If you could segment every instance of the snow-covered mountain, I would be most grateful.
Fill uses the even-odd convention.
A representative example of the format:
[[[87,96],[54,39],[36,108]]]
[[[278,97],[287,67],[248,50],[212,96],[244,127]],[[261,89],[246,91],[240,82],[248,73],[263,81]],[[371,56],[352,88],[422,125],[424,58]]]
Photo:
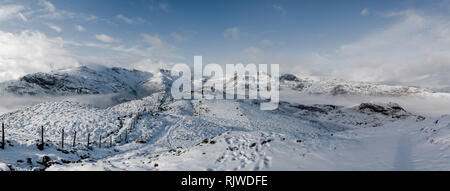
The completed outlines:
[[[284,74],[279,77],[280,90],[294,90],[301,93],[317,95],[346,96],[396,96],[427,95],[435,93],[434,91],[423,88],[407,86],[399,86],[359,82],[355,82],[329,78],[318,78],[306,77],[302,78],[292,74]],[[260,76],[249,76],[245,79],[241,78],[223,78],[223,80],[225,87],[238,85],[236,89],[257,89],[257,87],[246,84],[247,81],[252,81],[264,77],[270,79],[270,74],[257,74]],[[212,79],[202,79],[203,82],[212,81]],[[245,80],[238,83],[235,84],[235,80]],[[209,90],[211,87],[204,87],[204,90]]]
[[[88,105],[68,101],[46,102],[0,116],[0,122],[5,123],[5,150],[0,149],[0,170],[412,170],[416,169],[439,170],[449,170],[450,165],[444,161],[450,156],[450,131],[449,116],[431,117],[415,114],[394,103],[365,102],[352,106],[344,106],[325,104],[301,104],[283,101],[277,110],[269,111],[260,111],[260,100],[174,100],[170,93],[171,84],[173,80],[168,71],[163,70],[155,75],[122,69],[103,69],[99,72],[88,68],[81,68],[74,71],[64,71],[48,74],[50,76],[59,76],[67,73],[70,82],[79,80],[77,84],[69,83],[73,87],[88,87],[86,93],[94,93],[105,94],[121,90],[132,91],[138,85],[155,88],[146,96],[105,108],[98,108]],[[51,84],[61,84],[57,78],[53,83],[29,82],[21,80],[4,84],[33,84],[31,90],[37,94],[60,94],[79,93],[63,86],[55,86]],[[300,82],[288,76],[282,76],[283,85]],[[44,127],[44,149],[40,151],[41,127]],[[64,129],[65,141],[62,146],[62,133]],[[113,84],[122,84],[118,90]]]
[[[27,75],[17,80],[0,83],[1,92],[19,95],[72,95],[95,94],[128,93],[132,95],[139,95],[158,88],[157,83],[149,83],[153,77],[153,73],[114,67],[115,68],[98,67],[94,69],[84,66],[81,67],[63,70],[59,70],[49,73],[38,73]],[[280,87],[286,89],[292,89],[304,93],[315,94],[338,95],[360,95],[383,96],[402,96],[432,93],[430,90],[414,87],[382,85],[369,83],[353,82],[335,79],[321,79],[301,78],[291,74],[285,74],[280,77]],[[224,78],[225,86],[230,86],[234,85],[234,79],[228,79]],[[236,88],[246,89],[250,88],[245,83],[238,83],[242,86]],[[250,76],[244,80],[256,80],[257,76]],[[266,77],[270,79],[270,75],[260,73],[260,77]],[[204,83],[211,80],[207,78],[202,80]],[[208,90],[208,87],[203,88]]]
[[[5,82],[0,84],[1,92],[19,95],[72,95],[95,94],[127,93],[137,95],[141,93],[141,91],[145,91],[145,85],[153,76],[153,74],[136,70],[130,70],[122,68],[116,68],[97,67],[94,69],[84,66],[81,67],[54,71],[50,73],[37,73],[24,76],[18,80]]]
[[[280,86],[283,88],[288,88],[293,89],[300,92],[312,94],[340,95],[354,95],[377,96],[400,96],[415,95],[426,94],[433,93],[429,90],[417,87],[399,86],[383,85],[370,83],[346,81],[337,79],[321,79],[301,78],[291,74],[285,74],[280,77]]]
[[[440,88],[435,91],[442,92],[450,93],[450,87],[446,87],[444,88]]]

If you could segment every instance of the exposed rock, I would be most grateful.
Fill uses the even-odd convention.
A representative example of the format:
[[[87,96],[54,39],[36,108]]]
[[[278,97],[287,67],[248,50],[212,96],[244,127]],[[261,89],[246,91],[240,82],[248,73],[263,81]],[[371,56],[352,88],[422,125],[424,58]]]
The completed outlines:
[[[338,85],[334,87],[331,92],[332,95],[343,95],[348,94],[347,90],[346,89],[343,85]]]
[[[327,113],[325,110],[318,107],[312,106],[300,105],[302,104],[298,104],[296,105],[290,105],[290,107],[296,108],[302,110],[304,110],[312,112]]]
[[[112,68],[92,69],[84,66],[82,67],[66,70],[60,70],[49,73],[36,73],[27,75],[16,81],[12,81],[0,83],[0,89],[4,89],[7,92],[19,95],[76,95],[99,94],[120,93],[125,92],[133,95],[138,93],[136,91],[144,91],[143,87],[141,87],[141,83],[146,81],[154,75],[150,73],[134,70],[130,70],[122,68]]]
[[[388,116],[392,116],[394,118],[404,118],[410,116],[412,116],[412,114],[403,109],[401,106],[395,103],[389,103],[385,105],[370,103],[363,103],[358,106],[359,110],[365,113],[369,112],[373,113],[377,113]]]
[[[281,76],[280,77],[280,81],[296,81],[298,82],[299,80],[295,75],[289,74],[285,74]]]
[[[398,86],[378,84],[363,82],[356,82],[337,79],[330,79],[324,78],[320,79],[302,78],[296,76],[291,74],[285,74],[280,77],[280,88],[292,89],[304,93],[310,94],[331,95],[335,96],[344,95],[352,95],[375,96],[405,96],[419,94],[428,92],[429,94],[433,92],[430,90],[417,87],[405,86]]]

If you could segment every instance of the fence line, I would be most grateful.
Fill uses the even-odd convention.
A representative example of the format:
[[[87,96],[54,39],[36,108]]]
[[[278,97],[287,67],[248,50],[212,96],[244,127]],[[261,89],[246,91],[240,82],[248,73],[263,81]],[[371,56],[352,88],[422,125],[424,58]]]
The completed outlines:
[[[128,142],[128,131],[136,127],[140,117],[147,114],[154,115],[158,112],[161,103],[163,98],[161,95],[153,106],[147,106],[142,109],[135,114],[128,115],[132,118],[125,130],[125,142]],[[40,143],[37,144],[37,148],[40,150],[45,150],[45,130],[44,126],[41,126],[40,133]],[[109,147],[111,148],[113,145],[113,136],[116,134],[116,139],[118,135],[120,143],[122,140],[122,134],[120,133],[117,135],[114,131],[107,134],[107,138],[109,135]],[[2,137],[0,145],[0,149],[4,150],[6,145],[5,140],[6,140],[5,135],[5,130],[4,123],[2,123]],[[61,146],[62,151],[64,148],[64,143],[66,136],[64,129],[62,129],[61,134]],[[74,131],[73,135],[72,148],[75,148],[77,145],[77,131]],[[87,141],[87,145],[86,145],[88,149],[92,149],[91,144],[91,133],[88,133]],[[124,124],[123,123],[123,119],[120,117],[118,117],[119,123],[119,127],[118,131],[123,128]],[[99,143],[99,148],[101,148],[102,140],[103,137],[100,134]],[[47,140],[52,143],[58,142],[53,138]],[[107,144],[107,141],[104,142]],[[58,144],[53,144],[56,145]]]
[[[1,149],[4,149],[5,145],[5,138],[4,127],[4,123],[2,123],[2,136]]]

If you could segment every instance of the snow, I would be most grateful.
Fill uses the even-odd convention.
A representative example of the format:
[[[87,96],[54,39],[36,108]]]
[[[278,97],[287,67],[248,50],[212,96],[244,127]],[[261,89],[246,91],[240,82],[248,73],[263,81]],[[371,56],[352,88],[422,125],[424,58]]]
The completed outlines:
[[[301,92],[311,94],[339,95],[353,95],[376,96],[401,96],[431,93],[431,91],[429,90],[416,87],[398,86],[360,82],[347,81],[338,79],[322,78],[312,78],[310,77],[302,78],[289,74],[281,76],[280,87],[287,89],[292,89]]]
[[[402,104],[394,104],[397,100],[386,97],[380,99],[358,100],[339,105],[337,101],[321,102],[314,100],[302,100],[306,94],[296,91],[282,90],[282,101],[276,111],[260,111],[259,100],[174,100],[170,94],[170,84],[173,79],[167,75],[168,71],[161,71],[143,82],[144,86],[152,90],[145,96],[108,107],[99,107],[74,101],[50,101],[29,106],[0,116],[0,121],[5,123],[6,137],[7,143],[4,150],[0,150],[0,170],[67,170],[94,171],[117,170],[197,170],[206,171],[229,170],[436,170],[449,170],[450,144],[450,115],[437,116],[411,111]],[[37,145],[40,141],[40,126],[45,126],[45,150],[38,150]],[[447,98],[445,94],[424,93],[419,96]],[[61,150],[61,135],[63,128],[65,133],[65,148]],[[77,145],[72,148],[72,142],[75,130],[77,134]],[[87,148],[87,137],[89,133],[92,148]],[[441,113],[450,113],[449,109],[442,109]],[[100,135],[102,139],[102,148],[100,148]]]
[[[364,102],[377,102],[386,103],[391,102],[398,103],[408,111],[418,114],[436,117],[450,113],[450,94],[446,93],[429,93],[421,95],[399,96],[401,97],[395,96],[396,97],[388,96],[372,96],[350,95],[341,95],[337,96],[327,95],[313,95],[292,90],[285,90],[280,91],[280,100],[292,103],[307,104],[329,104],[350,107],[357,105]]]

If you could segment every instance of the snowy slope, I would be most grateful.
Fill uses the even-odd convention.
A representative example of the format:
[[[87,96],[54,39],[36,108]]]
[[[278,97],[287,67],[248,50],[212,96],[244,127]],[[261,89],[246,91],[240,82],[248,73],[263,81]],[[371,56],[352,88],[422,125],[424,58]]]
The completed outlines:
[[[294,90],[303,93],[317,95],[346,96],[393,96],[397,97],[400,96],[423,95],[427,96],[433,94],[434,92],[430,90],[418,87],[400,86],[387,85],[361,82],[355,82],[336,79],[308,77],[301,78],[292,74],[284,74],[279,77],[279,81],[281,90]],[[259,76],[249,76],[246,78],[227,78],[225,77],[220,81],[224,82],[225,87],[230,87],[235,86],[239,90],[251,89],[254,90],[258,87],[249,86],[246,81],[254,81],[259,78],[265,78],[270,79],[270,74],[260,73]],[[211,83],[216,82],[212,79],[207,78],[202,81],[210,81]],[[205,86],[203,91],[209,91],[212,87]],[[235,84],[235,80],[239,80],[239,83]]]
[[[414,117],[405,119],[391,120],[387,116],[380,126],[364,128],[350,127],[338,122],[305,120],[275,111],[269,112],[247,112],[256,110],[257,106],[250,103],[238,102],[235,106],[246,114],[239,119],[231,127],[223,126],[213,126],[217,123],[229,123],[230,112],[224,116],[210,117],[218,114],[212,110],[207,114],[196,117],[179,115],[182,110],[190,107],[189,103],[182,101],[178,101],[175,105],[182,106],[181,110],[168,111],[163,115],[165,129],[160,127],[148,128],[142,126],[154,124],[158,119],[147,119],[139,128],[147,129],[147,133],[153,136],[153,141],[149,144],[139,145],[135,144],[119,147],[120,153],[90,162],[51,166],[48,170],[203,170],[441,170],[450,169],[449,165],[443,161],[450,156],[450,151],[441,149],[442,145],[432,144],[426,141],[427,135],[420,130],[421,126],[430,124],[430,120],[418,120]],[[220,102],[203,100],[203,108],[223,106]],[[241,124],[239,128],[235,126]]]
[[[0,149],[0,170],[450,170],[450,164],[446,162],[450,156],[450,116],[434,117],[422,116],[408,111],[398,104],[387,102],[366,102],[350,106],[344,106],[325,104],[302,104],[286,101],[281,102],[277,110],[261,112],[258,100],[174,100],[170,94],[172,80],[167,71],[161,71],[146,81],[138,84],[150,84],[155,90],[144,97],[105,108],[99,108],[89,105],[68,101],[46,102],[0,116],[0,122],[5,123],[6,137],[5,151]],[[41,125],[45,127],[45,143],[44,150],[39,150]],[[61,137],[63,128],[65,133],[65,144],[62,150]],[[100,90],[108,93],[110,87],[107,82]],[[71,146],[76,131],[76,147]],[[86,147],[88,135],[90,140],[90,147]]]
[[[0,84],[1,93],[10,93],[18,95],[68,95],[91,94],[106,94],[124,92],[132,94],[140,94],[142,84],[147,82],[153,75],[150,73],[133,70],[129,70],[122,68],[112,68],[98,67],[94,69],[83,66],[81,67],[55,71],[51,73],[38,73],[27,75],[15,81],[4,82]]]
[[[384,85],[368,83],[360,82],[354,82],[342,80],[334,79],[324,79],[304,78],[300,78],[294,75],[290,74],[285,74],[280,77],[280,84],[282,88],[287,88],[296,90],[303,93],[316,94],[339,95],[354,95],[377,96],[403,96],[421,94],[426,94],[433,93],[429,90],[423,89],[415,87],[399,86]]]

